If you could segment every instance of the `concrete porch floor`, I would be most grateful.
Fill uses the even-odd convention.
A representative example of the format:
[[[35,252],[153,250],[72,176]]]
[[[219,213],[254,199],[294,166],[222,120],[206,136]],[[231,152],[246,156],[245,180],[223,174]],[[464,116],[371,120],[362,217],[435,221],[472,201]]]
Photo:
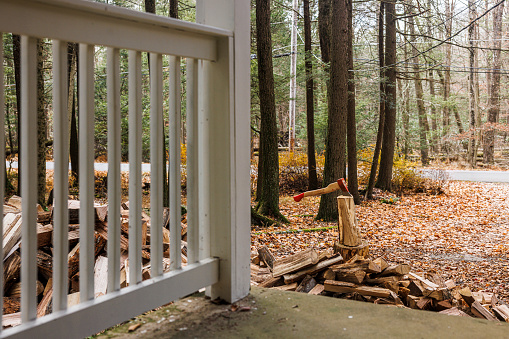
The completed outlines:
[[[231,305],[216,305],[199,294],[187,297],[175,303],[138,317],[128,322],[97,335],[98,338],[316,338],[320,337],[341,338],[509,338],[509,324],[478,319],[443,315],[432,312],[403,309],[392,306],[380,305],[293,292],[288,292],[252,287],[251,294],[236,304],[240,307],[233,313]],[[142,325],[128,334],[128,328],[136,324]]]

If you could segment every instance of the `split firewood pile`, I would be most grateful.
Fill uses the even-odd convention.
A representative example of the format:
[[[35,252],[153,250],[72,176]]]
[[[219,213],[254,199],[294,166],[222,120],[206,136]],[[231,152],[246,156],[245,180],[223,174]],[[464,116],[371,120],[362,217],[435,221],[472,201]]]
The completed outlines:
[[[255,253],[251,253],[251,281],[253,285],[287,291],[292,291],[369,302],[377,304],[386,304],[404,308],[433,311],[444,314],[468,317],[475,317],[495,321],[499,320],[509,322],[509,305],[492,293],[472,292],[468,287],[460,288],[451,280],[444,281],[438,274],[429,274],[422,272],[414,272],[408,264],[392,264],[380,257],[373,260],[356,254],[346,262],[338,252],[332,249],[319,253],[311,249],[282,258],[274,258],[267,247],[263,246]]]
[[[4,274],[3,326],[8,327],[20,324],[20,308],[21,286],[20,280],[21,262],[20,250],[22,246],[21,231],[22,220],[21,213],[21,198],[13,195],[4,206],[3,240]],[[45,211],[38,205],[37,226],[37,259],[38,275],[37,288],[38,302],[37,313],[38,317],[51,313],[52,304],[53,241],[52,211]],[[94,280],[96,298],[107,293],[107,269],[108,265],[107,254],[108,228],[107,205],[96,205],[95,210],[95,259]],[[68,307],[79,303],[79,254],[80,250],[79,237],[79,216],[80,202],[75,200],[69,200],[68,205],[69,217],[68,236],[69,250],[68,254],[69,284]],[[120,270],[122,288],[129,285],[129,262],[128,258],[129,228],[129,202],[121,204],[121,232],[120,239],[121,255]],[[142,280],[150,279],[150,217],[142,212]],[[169,217],[168,209],[165,209],[163,217],[164,222],[163,231],[163,256],[164,272],[168,271],[170,265],[169,252],[170,236],[168,227]],[[182,224],[182,234],[181,257],[183,266],[187,263],[187,225]]]

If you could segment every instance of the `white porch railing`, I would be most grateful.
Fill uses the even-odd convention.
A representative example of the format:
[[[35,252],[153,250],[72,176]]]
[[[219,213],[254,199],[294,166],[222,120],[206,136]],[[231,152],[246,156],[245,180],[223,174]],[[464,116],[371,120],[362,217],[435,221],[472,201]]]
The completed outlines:
[[[67,338],[87,336],[204,287],[210,296],[235,301],[249,292],[249,48],[249,0],[197,0],[197,24],[166,18],[93,2],[73,0],[0,0],[0,32],[21,34],[22,104],[22,220],[21,325],[1,331],[1,337],[38,338]],[[36,38],[50,38],[53,43],[53,102],[55,175],[54,179],[53,294],[53,313],[36,319],[37,240],[36,223],[37,152],[36,73]],[[141,51],[150,52],[151,225],[162,225],[162,197],[163,89],[162,60],[169,55],[170,73],[169,123],[170,205],[170,272],[163,273],[162,227],[151,227],[151,279],[141,282]],[[96,45],[107,46],[108,176],[108,294],[94,298],[94,84],[94,49]],[[67,210],[68,182],[67,41],[79,42],[80,77],[79,81],[80,227],[80,305],[67,308],[68,278],[68,214]],[[120,289],[120,84],[119,49],[129,49],[129,199],[130,203],[129,246],[130,286]],[[187,58],[187,135],[188,266],[182,267],[180,259],[180,67],[180,58]],[[4,158],[4,133],[0,133],[0,153]],[[0,88],[0,107],[4,107],[3,84]],[[5,158],[0,160],[0,172],[4,172]],[[0,180],[0,194],[3,199],[3,180]],[[2,126],[4,117],[2,112],[0,120]]]

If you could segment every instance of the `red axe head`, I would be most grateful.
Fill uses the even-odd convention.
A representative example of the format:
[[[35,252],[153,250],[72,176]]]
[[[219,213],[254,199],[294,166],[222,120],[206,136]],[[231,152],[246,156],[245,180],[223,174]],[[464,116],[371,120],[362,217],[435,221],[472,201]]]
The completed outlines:
[[[299,194],[295,196],[293,196],[293,198],[295,202],[299,202],[304,197],[304,193],[300,193],[302,194]]]
[[[344,178],[340,178],[342,179],[338,179],[337,182],[340,188],[343,192],[349,192],[348,188],[347,187],[346,182]]]

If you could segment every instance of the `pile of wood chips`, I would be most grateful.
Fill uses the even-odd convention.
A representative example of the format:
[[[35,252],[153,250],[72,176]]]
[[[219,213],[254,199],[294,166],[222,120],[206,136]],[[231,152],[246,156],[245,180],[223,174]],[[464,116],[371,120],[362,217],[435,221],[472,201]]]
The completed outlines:
[[[481,318],[493,321],[502,321],[509,322],[509,305],[492,293],[472,292],[468,287],[460,288],[451,280],[443,281],[438,274],[428,274],[421,272],[413,272],[409,264],[390,264],[380,257],[372,260],[356,255],[345,262],[340,254],[335,254],[332,249],[319,253],[311,249],[282,258],[274,258],[267,247],[263,246],[251,255],[251,280],[253,285],[287,291],[292,291],[370,302],[377,304],[387,304],[399,307],[432,311],[450,315]]]
[[[3,239],[4,273],[3,328],[21,324],[20,308],[21,286],[20,280],[21,262],[20,249],[23,245],[21,239],[21,198],[13,195],[4,206]],[[38,205],[37,226],[37,266],[38,270],[37,291],[38,300],[37,317],[51,313],[53,288],[52,284],[53,262],[53,239],[52,211],[45,211]],[[108,279],[107,243],[108,237],[107,205],[95,206],[95,249],[94,288],[95,298],[106,294]],[[79,216],[80,202],[75,200],[69,200],[68,204],[69,216],[68,236],[69,250],[68,254],[69,282],[68,307],[79,304],[79,254],[80,250],[79,237]],[[123,203],[121,207],[121,234],[120,238],[121,256],[120,274],[121,278],[121,288],[129,285],[128,239],[129,235],[129,203]],[[142,280],[150,279],[150,218],[142,212]],[[167,225],[169,221],[169,211],[165,209],[163,217],[165,224],[163,228],[163,256],[164,272],[168,272],[170,263],[169,254],[169,231]],[[182,224],[182,233],[181,257],[183,266],[187,263],[187,225]]]

